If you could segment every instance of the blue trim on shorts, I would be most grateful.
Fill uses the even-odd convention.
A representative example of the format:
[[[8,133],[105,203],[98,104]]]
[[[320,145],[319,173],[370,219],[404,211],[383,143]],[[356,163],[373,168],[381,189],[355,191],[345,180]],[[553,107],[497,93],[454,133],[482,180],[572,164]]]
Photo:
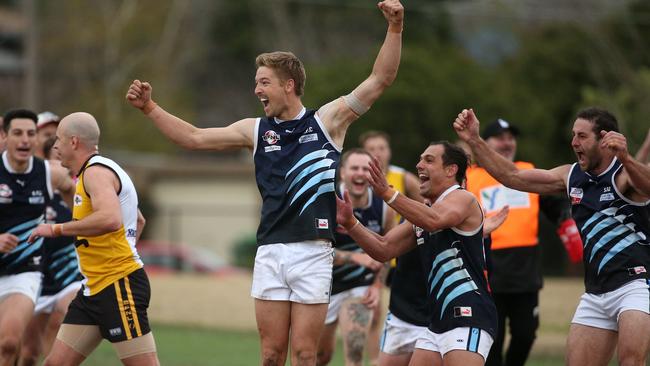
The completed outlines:
[[[386,317],[384,324],[384,329],[382,333],[382,335],[380,339],[380,351],[383,352],[384,350],[385,343],[386,339],[388,322],[390,319],[392,314],[389,312],[387,312]]]
[[[471,327],[469,331],[468,343],[467,350],[473,352],[478,352],[478,347],[480,339],[481,331],[479,328],[475,328]]]

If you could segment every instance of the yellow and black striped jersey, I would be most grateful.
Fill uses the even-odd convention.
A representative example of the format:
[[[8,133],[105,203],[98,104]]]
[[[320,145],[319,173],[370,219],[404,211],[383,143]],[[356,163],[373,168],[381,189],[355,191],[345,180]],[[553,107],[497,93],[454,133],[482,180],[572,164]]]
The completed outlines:
[[[143,264],[136,250],[138,197],[132,181],[120,166],[113,161],[98,155],[93,155],[86,163],[79,174],[74,198],[73,215],[73,220],[81,220],[93,213],[91,198],[87,193],[84,186],[84,173],[87,168],[93,165],[100,165],[114,172],[120,182],[120,188],[118,195],[121,209],[122,225],[118,230],[98,236],[78,236],[75,245],[79,260],[80,270],[84,278],[83,283],[83,291],[86,296],[94,295],[109,285],[138,269],[142,268]]]

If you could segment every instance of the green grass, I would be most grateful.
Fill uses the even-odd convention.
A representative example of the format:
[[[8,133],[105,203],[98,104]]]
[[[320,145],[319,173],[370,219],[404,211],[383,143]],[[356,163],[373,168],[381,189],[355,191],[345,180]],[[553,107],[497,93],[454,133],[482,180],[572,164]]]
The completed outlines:
[[[253,332],[242,332],[195,328],[154,324],[153,327],[157,345],[159,358],[162,365],[169,366],[245,366],[259,364],[259,344],[257,334]],[[105,340],[84,364],[92,366],[107,366],[120,364],[113,349]],[[563,358],[560,354],[556,356],[537,356],[528,361],[527,366],[554,366],[563,364]],[[341,352],[342,348],[339,342],[332,366],[342,366],[343,362]]]
[[[253,365],[258,363],[259,345],[257,334],[252,332],[241,332],[173,326],[154,324],[153,330],[157,346],[159,359],[162,365],[188,366],[217,365]],[[117,365],[119,361],[110,343],[104,341],[89,358],[84,365],[100,366]]]

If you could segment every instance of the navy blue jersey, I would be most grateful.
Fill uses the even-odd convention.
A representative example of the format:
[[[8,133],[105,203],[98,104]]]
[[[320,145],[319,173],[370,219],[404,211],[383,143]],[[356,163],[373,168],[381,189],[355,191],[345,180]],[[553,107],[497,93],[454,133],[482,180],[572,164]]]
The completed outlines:
[[[612,291],[637,278],[649,278],[647,265],[650,265],[650,250],[648,238],[650,231],[647,206],[649,202],[635,203],[624,197],[615,185],[615,177],[620,171],[623,165],[615,158],[606,171],[597,176],[582,171],[577,164],[572,165],[568,178],[567,191],[572,204],[572,215],[580,231],[584,247],[583,261],[585,269],[585,282],[586,292],[596,294]]]
[[[391,284],[391,290],[389,306],[389,311],[399,319],[414,325],[421,326],[428,326],[430,322],[430,315],[427,290],[427,283],[423,268],[422,255],[422,247],[418,246],[410,251],[398,257],[396,266],[393,273]]]
[[[375,278],[375,272],[365,267],[349,263],[342,265],[335,265],[333,268],[333,273],[332,294],[336,294],[346,290],[372,284]],[[385,232],[383,228],[385,214],[387,207],[381,197],[374,195],[372,190],[368,188],[368,206],[361,208],[354,208],[353,213],[360,223],[370,230],[381,235]],[[336,232],[335,237],[335,249],[347,251],[364,252],[359,246],[349,235]]]
[[[427,232],[418,227],[414,227],[417,244],[422,246],[422,253],[425,263],[425,273],[427,277],[427,290],[431,313],[429,328],[433,333],[443,333],[459,327],[473,327],[482,329],[489,333],[492,337],[496,337],[497,319],[496,307],[490,294],[486,277],[486,268],[482,224],[478,229],[472,232],[465,232],[455,228],[444,229],[436,232]],[[438,200],[443,199],[450,192],[461,187],[455,185],[443,193]]]
[[[19,243],[11,252],[3,254],[0,258],[0,275],[8,275],[31,271],[40,271],[41,253],[43,238],[39,238],[32,244],[27,243],[28,238],[34,228],[44,220],[45,207],[50,201],[52,194],[49,165],[42,160],[35,157],[31,158],[27,170],[23,173],[15,173],[8,163],[7,152],[3,152],[0,167],[0,233],[9,233],[18,237]]]
[[[82,277],[79,271],[77,257],[74,244],[74,237],[61,236],[54,238],[45,238],[43,245],[43,271],[44,275],[41,296],[53,295],[61,291],[70,284],[75,281],[81,281]],[[60,194],[55,193],[50,205],[47,205],[45,219],[46,223],[62,223],[70,221],[73,217],[70,209],[63,200]]]
[[[333,240],[336,226],[335,173],[340,157],[340,150],[333,142],[314,111],[305,111],[297,119],[289,121],[279,121],[268,118],[260,118],[255,125],[255,137],[254,159],[257,185],[262,197],[262,207],[261,218],[257,233],[258,245],[295,242],[319,239]]]

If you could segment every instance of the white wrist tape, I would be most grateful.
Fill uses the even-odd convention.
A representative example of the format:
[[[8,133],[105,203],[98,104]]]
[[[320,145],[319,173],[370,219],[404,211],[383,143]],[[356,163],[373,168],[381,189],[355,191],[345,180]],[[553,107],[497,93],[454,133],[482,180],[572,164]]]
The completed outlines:
[[[396,190],[395,191],[391,198],[387,201],[385,202],[390,205],[391,204],[395,201],[400,192]]]
[[[347,105],[353,112],[359,116],[363,115],[365,113],[369,110],[369,107],[362,103],[354,94],[354,92],[351,92],[351,93],[342,97],[344,101]]]

